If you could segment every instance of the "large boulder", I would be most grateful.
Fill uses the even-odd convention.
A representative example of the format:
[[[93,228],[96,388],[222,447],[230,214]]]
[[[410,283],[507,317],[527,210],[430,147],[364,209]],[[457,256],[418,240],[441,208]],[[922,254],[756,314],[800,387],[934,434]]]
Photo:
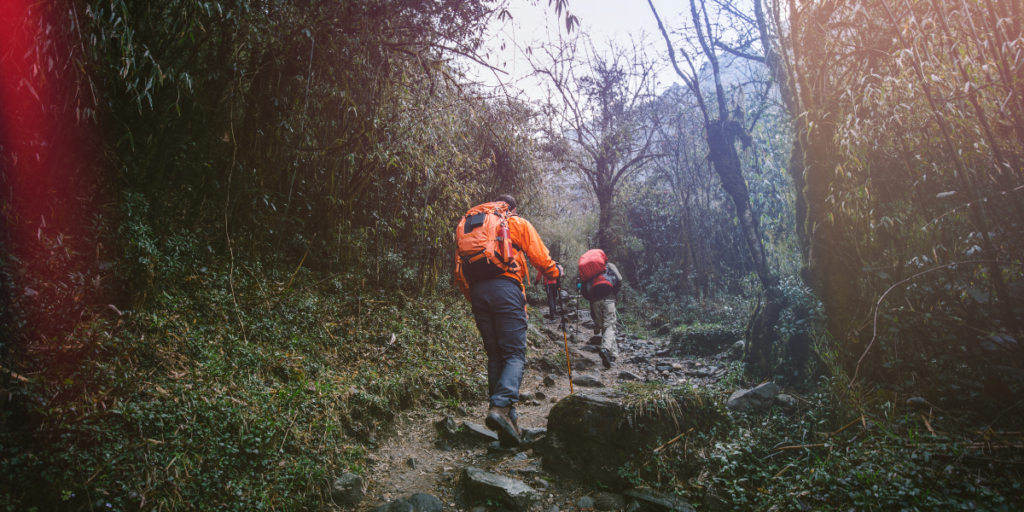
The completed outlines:
[[[675,399],[681,413],[674,416],[667,413],[642,413],[624,404],[623,392],[609,389],[588,389],[560,400],[551,410],[548,417],[547,434],[543,455],[545,469],[564,475],[597,482],[615,489],[628,487],[628,482],[619,475],[619,468],[643,452],[651,450],[660,444],[691,428],[702,430],[720,419],[722,415],[707,401],[691,400],[682,389]]]
[[[762,410],[771,406],[775,397],[780,393],[781,388],[773,382],[767,382],[752,389],[744,390],[739,390],[733,393],[727,401],[727,406],[730,410],[738,412]]]
[[[501,504],[514,510],[523,511],[528,510],[531,505],[540,499],[540,494],[522,481],[482,470],[474,467],[468,467],[463,472],[461,477],[467,501],[471,503],[490,500]]]

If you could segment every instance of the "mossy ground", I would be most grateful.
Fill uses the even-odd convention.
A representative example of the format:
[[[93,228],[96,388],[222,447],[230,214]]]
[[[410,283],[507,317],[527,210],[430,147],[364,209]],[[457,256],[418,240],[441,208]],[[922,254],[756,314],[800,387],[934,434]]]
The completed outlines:
[[[458,297],[409,297],[401,292],[371,289],[353,276],[338,276],[310,287],[283,290],[287,275],[234,274],[236,296],[233,300],[226,269],[190,276],[178,285],[165,287],[148,307],[119,317],[115,314],[78,327],[67,339],[32,345],[20,369],[28,381],[15,387],[16,406],[5,409],[0,427],[0,508],[11,510],[46,509],[171,510],[215,506],[226,510],[315,509],[330,476],[345,471],[362,472],[362,455],[376,444],[378,431],[401,409],[423,401],[455,404],[486,389],[477,359],[481,354],[474,327]],[[316,283],[327,276],[302,271],[295,283]]]

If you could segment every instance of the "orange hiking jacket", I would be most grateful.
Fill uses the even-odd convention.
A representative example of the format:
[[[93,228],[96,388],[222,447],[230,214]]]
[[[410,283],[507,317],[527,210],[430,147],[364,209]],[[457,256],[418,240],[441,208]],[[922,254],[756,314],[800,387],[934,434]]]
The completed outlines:
[[[556,264],[551,258],[548,250],[533,226],[528,221],[517,215],[513,215],[508,220],[509,235],[517,252],[515,270],[503,273],[500,277],[508,277],[517,281],[525,295],[525,284],[529,284],[529,278],[526,259],[549,279],[556,279],[560,277]],[[460,266],[456,264],[455,282],[466,298],[466,299],[472,301],[468,282],[460,271]],[[459,257],[457,253],[455,257],[458,264]]]

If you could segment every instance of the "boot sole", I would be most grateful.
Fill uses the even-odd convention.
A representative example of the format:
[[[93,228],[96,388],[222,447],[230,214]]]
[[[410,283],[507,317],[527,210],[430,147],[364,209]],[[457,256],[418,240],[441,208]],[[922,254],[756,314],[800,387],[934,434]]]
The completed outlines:
[[[489,413],[484,421],[487,428],[497,433],[501,445],[507,447],[515,447],[521,444],[519,436],[515,434],[514,427],[509,423],[499,416],[493,413]]]
[[[603,365],[605,369],[610,369],[612,364],[611,358],[606,352],[602,350],[599,354]]]

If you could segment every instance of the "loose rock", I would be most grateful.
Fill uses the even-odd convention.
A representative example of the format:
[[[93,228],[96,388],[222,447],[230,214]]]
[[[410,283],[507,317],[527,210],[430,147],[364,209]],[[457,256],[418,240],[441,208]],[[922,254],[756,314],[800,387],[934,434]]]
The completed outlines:
[[[731,410],[741,412],[751,410],[759,410],[769,406],[773,403],[773,399],[778,395],[781,390],[779,386],[772,382],[768,382],[748,390],[738,390],[731,395],[727,403],[727,407]]]
[[[371,512],[442,512],[443,508],[443,504],[437,497],[424,493],[415,493],[408,497],[392,501],[371,510]]]
[[[547,432],[547,428],[538,428],[526,427],[521,429],[522,431],[521,440],[527,442],[531,442],[542,436]]]
[[[551,374],[544,377],[543,384],[546,386],[551,387],[556,385],[556,381],[557,377],[555,375]]]
[[[577,507],[584,510],[589,509],[593,509],[595,504],[594,499],[589,496],[582,496],[577,502]]]
[[[731,346],[725,354],[728,359],[737,360],[741,358],[745,349],[745,340],[739,340],[732,344]]]
[[[794,397],[788,394],[780,394],[774,398],[775,404],[779,406],[786,411],[792,411],[797,409],[799,405],[799,401]]]
[[[416,493],[407,498],[407,501],[412,505],[415,512],[441,512],[443,508],[443,503],[436,497],[432,495],[424,493]]]
[[[594,505],[597,510],[604,511],[622,510],[622,509],[626,508],[626,499],[624,495],[616,493],[604,492],[598,492],[593,496],[594,500]]]
[[[643,378],[636,374],[632,372],[627,371],[623,371],[618,375],[618,379],[622,380],[635,381],[642,381]]]
[[[686,500],[678,496],[657,491],[648,488],[638,487],[624,492],[625,495],[635,499],[640,505],[640,510],[648,510],[654,512],[672,511],[681,512],[696,512],[690,503]]]
[[[369,512],[415,512],[411,503],[404,499],[400,499],[398,500],[394,500],[374,508]]]
[[[600,381],[600,379],[592,375],[583,375],[573,379],[573,383],[578,386],[583,387],[602,388],[606,386]]]
[[[598,364],[597,360],[577,349],[572,349],[569,351],[571,364],[573,370],[586,370],[595,366]]]
[[[540,494],[521,481],[481,470],[473,467],[467,467],[462,474],[462,481],[467,501],[491,500],[500,501],[516,510],[523,511],[528,510],[531,504],[540,499]]]
[[[458,427],[456,422],[452,416],[448,415],[443,418],[434,424],[439,437],[447,439],[452,439],[458,434]]]
[[[669,334],[673,326],[669,323],[667,323],[660,326],[657,332],[657,335],[661,336]]]
[[[331,499],[338,505],[344,507],[354,507],[360,503],[364,497],[362,485],[363,482],[360,476],[348,473],[344,473],[343,475],[334,480],[331,489]]]
[[[543,392],[538,390],[534,392],[534,397],[538,400],[543,400],[547,398],[546,394]]]

